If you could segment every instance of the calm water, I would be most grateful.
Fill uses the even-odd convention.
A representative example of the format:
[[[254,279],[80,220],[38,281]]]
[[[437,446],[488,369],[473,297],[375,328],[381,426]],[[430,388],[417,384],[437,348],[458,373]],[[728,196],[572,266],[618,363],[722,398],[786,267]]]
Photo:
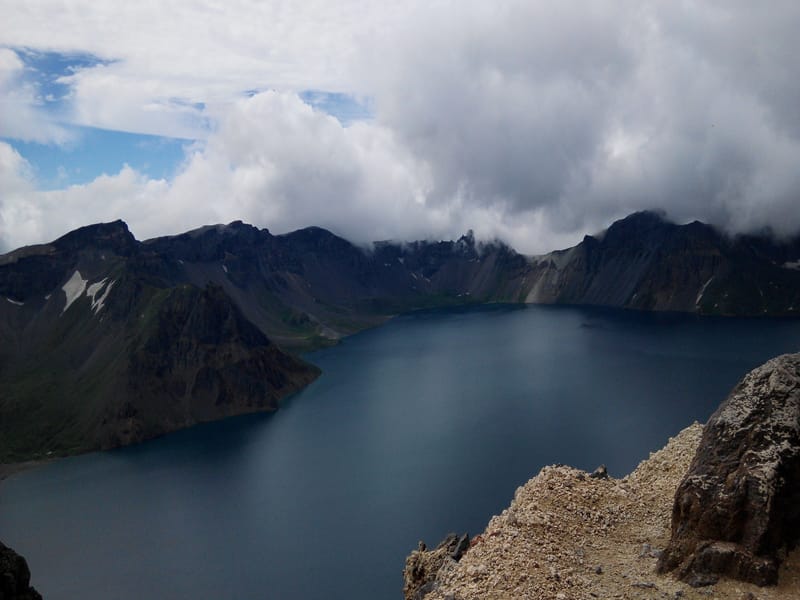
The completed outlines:
[[[433,544],[450,530],[477,532],[510,501],[515,489],[547,463],[562,462],[590,470],[605,462],[613,475],[625,474],[672,435],[695,420],[705,420],[742,374],[771,356],[800,348],[800,321],[707,319],[586,309],[500,306],[472,310],[431,312],[401,317],[381,328],[352,337],[338,347],[310,355],[325,375],[275,414],[239,418],[174,434],[133,448],[64,460],[0,483],[0,538],[29,558],[34,584],[48,600],[80,598],[97,599],[368,599],[401,597],[401,572],[405,555],[422,538]]]

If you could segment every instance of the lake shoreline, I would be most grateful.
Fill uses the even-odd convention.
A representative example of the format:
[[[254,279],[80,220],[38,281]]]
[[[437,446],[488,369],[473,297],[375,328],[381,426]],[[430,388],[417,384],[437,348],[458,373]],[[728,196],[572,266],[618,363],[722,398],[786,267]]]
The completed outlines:
[[[52,462],[57,460],[63,457],[51,457],[53,458],[38,459],[23,461],[15,463],[8,463],[0,464],[0,483],[11,477],[19,473],[41,467]]]

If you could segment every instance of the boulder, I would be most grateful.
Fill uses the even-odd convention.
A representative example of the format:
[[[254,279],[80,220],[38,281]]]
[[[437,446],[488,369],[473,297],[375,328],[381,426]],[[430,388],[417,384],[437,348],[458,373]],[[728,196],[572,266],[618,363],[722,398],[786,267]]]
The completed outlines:
[[[24,558],[11,549],[0,543],[0,600],[41,600],[41,596],[35,589],[30,586],[30,572],[27,563]]]
[[[599,479],[608,479],[609,477],[606,465],[602,464],[593,471],[588,477]]]
[[[656,565],[659,572],[676,571],[678,578],[694,586],[710,585],[716,582],[720,575],[764,586],[777,583],[779,567],[784,557],[800,540],[800,354],[780,356],[751,371],[736,387],[709,420],[690,468],[677,490],[673,507],[670,542]]]

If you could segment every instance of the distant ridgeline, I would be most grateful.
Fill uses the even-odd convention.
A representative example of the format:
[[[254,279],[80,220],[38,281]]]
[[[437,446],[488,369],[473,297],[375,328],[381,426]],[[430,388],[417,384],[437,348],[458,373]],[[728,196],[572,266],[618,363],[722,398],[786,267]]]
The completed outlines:
[[[289,352],[319,347],[408,310],[486,302],[586,304],[648,310],[666,310],[729,315],[800,315],[800,239],[779,242],[766,237],[744,236],[729,238],[704,224],[673,225],[652,213],[637,213],[613,224],[601,237],[587,237],[573,248],[535,257],[524,257],[502,243],[476,243],[471,233],[454,242],[377,243],[365,250],[320,228],[309,228],[278,236],[240,222],[201,228],[184,234],[138,242],[122,221],[80,228],[49,244],[22,248],[0,257],[0,463],[120,446],[224,416],[277,408],[279,400],[301,389],[316,377],[319,370]]]

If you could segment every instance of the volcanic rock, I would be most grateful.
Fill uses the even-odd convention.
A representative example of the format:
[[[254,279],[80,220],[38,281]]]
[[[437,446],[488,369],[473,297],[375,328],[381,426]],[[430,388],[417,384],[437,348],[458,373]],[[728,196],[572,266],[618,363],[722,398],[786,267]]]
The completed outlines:
[[[707,423],[693,463],[676,492],[672,516],[671,539],[658,564],[659,572],[675,571],[680,579],[696,586],[713,584],[722,575],[764,586],[777,583],[779,568],[784,557],[800,541],[800,354],[780,356],[752,371],[740,382]]]

